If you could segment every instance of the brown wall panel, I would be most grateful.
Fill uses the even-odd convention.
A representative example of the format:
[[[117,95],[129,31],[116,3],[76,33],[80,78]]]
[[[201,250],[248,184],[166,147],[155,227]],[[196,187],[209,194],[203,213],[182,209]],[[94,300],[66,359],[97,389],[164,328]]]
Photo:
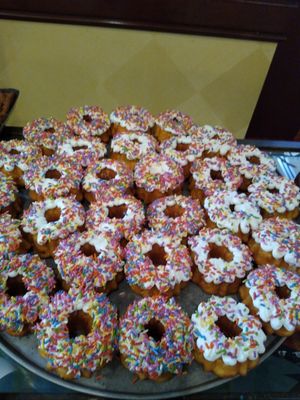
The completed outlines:
[[[42,21],[79,24],[84,24],[164,31],[246,38],[251,38],[276,41],[285,39],[291,15],[299,5],[297,1],[278,1],[206,0],[145,0],[141,1],[135,0],[62,0],[58,1],[20,0],[0,0],[0,17],[4,18],[27,19],[35,21]]]

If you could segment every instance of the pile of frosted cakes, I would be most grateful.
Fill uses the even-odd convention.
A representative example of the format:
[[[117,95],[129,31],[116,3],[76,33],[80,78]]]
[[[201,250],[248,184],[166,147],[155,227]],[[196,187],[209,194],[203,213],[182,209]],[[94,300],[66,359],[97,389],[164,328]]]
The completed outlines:
[[[294,182],[277,174],[274,160],[253,145],[238,145],[232,133],[220,127],[198,126],[188,115],[170,109],[155,117],[144,108],[135,106],[118,107],[109,116],[98,105],[73,108],[67,113],[65,123],[52,118],[40,118],[28,123],[23,129],[23,140],[0,141],[0,329],[13,336],[36,335],[39,353],[47,360],[47,368],[65,379],[89,377],[116,357],[131,372],[141,379],[164,381],[178,374],[187,373],[193,360],[220,377],[244,375],[259,363],[260,356],[264,353],[267,335],[290,336],[299,329],[300,293],[300,228],[294,221],[299,213],[300,192]],[[176,297],[192,283],[209,295],[190,316],[178,303]],[[124,279],[138,297],[121,316],[109,296]]]

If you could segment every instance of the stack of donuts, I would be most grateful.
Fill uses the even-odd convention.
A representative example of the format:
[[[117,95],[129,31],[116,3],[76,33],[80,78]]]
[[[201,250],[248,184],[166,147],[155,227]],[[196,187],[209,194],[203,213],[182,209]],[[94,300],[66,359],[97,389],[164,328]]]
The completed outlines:
[[[34,334],[37,340],[38,351],[47,361],[47,368],[65,379],[89,377],[117,356],[128,370],[142,379],[162,381],[187,371],[193,359],[220,377],[244,375],[259,363],[260,356],[265,352],[266,335],[290,336],[300,329],[300,227],[294,221],[299,213],[300,192],[294,182],[277,174],[274,160],[253,145],[238,145],[232,133],[220,127],[199,126],[187,115],[175,110],[168,110],[155,117],[145,108],[134,106],[117,107],[109,116],[98,106],[85,106],[70,109],[64,123],[51,118],[40,118],[27,124],[23,131],[23,140],[0,141],[0,330],[15,336]],[[138,297],[121,316],[109,296],[124,279]],[[208,294],[191,316],[177,303],[176,296],[188,289],[189,284]]]

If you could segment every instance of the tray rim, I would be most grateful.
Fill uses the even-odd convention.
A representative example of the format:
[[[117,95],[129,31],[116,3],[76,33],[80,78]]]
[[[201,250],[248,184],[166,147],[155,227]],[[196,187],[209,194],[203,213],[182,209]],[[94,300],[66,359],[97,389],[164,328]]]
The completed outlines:
[[[86,394],[127,400],[154,399],[164,399],[194,394],[216,387],[239,377],[240,375],[230,378],[221,379],[216,376],[210,381],[206,383],[201,383],[195,386],[172,392],[148,393],[149,394],[141,393],[141,394],[110,391],[105,389],[98,389],[86,386],[80,382],[75,380],[69,381],[62,379],[58,376],[37,365],[34,361],[20,354],[9,342],[8,344],[0,331],[0,350],[22,367],[40,377],[52,383],[62,387]],[[252,144],[262,149],[269,149],[276,154],[279,149],[284,150],[300,151],[299,144],[293,142],[261,140],[254,140],[240,139],[238,144]],[[276,351],[286,339],[286,337],[277,337],[273,335],[274,339],[265,352],[260,358],[258,367]],[[20,136],[20,127],[5,127],[9,136],[16,130],[16,136]],[[0,140],[9,140],[9,138],[0,138]]]
[[[5,340],[0,332],[0,350],[2,351],[14,361],[30,372],[46,380],[65,388],[73,390],[73,391],[91,395],[102,396],[115,399],[133,400],[150,399],[154,400],[165,399],[188,395],[202,392],[221,385],[227,382],[240,377],[240,375],[230,378],[221,379],[216,376],[212,380],[207,383],[200,383],[199,385],[184,389],[171,392],[165,392],[150,394],[140,393],[142,394],[117,392],[99,388],[100,389],[90,388],[75,380],[71,381],[64,380],[39,366],[32,361],[21,355],[8,342],[5,346]],[[269,346],[271,346],[260,358],[259,364],[256,369],[277,350],[286,339],[286,337],[277,337],[273,335],[274,339]],[[194,359],[193,362],[197,362]],[[160,383],[154,383],[158,385]]]

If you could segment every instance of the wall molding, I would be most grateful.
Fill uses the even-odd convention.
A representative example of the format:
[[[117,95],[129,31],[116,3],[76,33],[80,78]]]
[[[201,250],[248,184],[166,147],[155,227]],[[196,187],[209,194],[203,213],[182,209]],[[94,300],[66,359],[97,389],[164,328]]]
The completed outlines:
[[[299,6],[299,1],[267,0],[184,0],[76,0],[43,1],[34,0],[0,0],[0,18],[72,24],[115,27],[122,28],[195,34],[273,41],[286,40],[290,20],[294,12]]]

